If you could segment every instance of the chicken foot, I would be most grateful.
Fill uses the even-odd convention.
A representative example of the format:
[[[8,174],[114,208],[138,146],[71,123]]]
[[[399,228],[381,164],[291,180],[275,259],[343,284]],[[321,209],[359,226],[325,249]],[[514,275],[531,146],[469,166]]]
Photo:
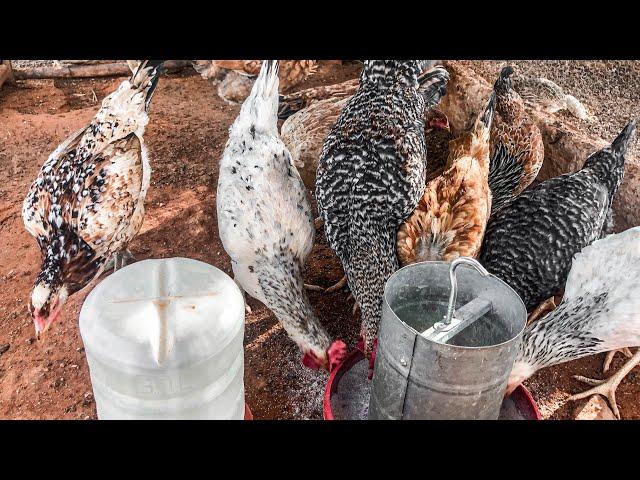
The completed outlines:
[[[111,257],[105,266],[106,271],[113,269],[114,273],[120,269],[126,266],[131,260],[135,261],[135,258],[131,252],[127,249],[116,252],[114,252]]]
[[[615,354],[619,352],[623,354],[628,358],[633,358],[633,353],[629,350],[630,349],[626,347],[622,349],[613,350],[607,353],[605,360],[603,364],[603,373],[608,371],[611,363],[615,355]]]
[[[638,349],[631,359],[616,373],[607,379],[593,379],[577,375],[573,377],[579,381],[593,386],[593,388],[581,393],[572,396],[567,400],[572,401],[589,397],[595,394],[599,394],[606,397],[616,417],[619,419],[621,418],[619,410],[617,405],[615,396],[616,390],[620,383],[633,368],[640,363],[640,349]]]
[[[343,288],[347,285],[347,277],[345,274],[337,283],[323,291],[326,293],[332,293]]]

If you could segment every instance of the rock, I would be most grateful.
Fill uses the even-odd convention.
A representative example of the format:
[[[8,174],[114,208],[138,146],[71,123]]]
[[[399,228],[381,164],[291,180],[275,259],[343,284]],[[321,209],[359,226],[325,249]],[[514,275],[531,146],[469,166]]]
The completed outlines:
[[[82,403],[83,406],[87,406],[91,405],[92,402],[93,404],[94,399],[93,394],[89,392],[88,392],[84,394],[84,397]]]
[[[54,389],[58,389],[64,385],[65,384],[65,380],[64,377],[60,377],[53,382],[52,386]]]
[[[9,350],[10,346],[11,345],[7,343],[5,344],[0,344],[0,355],[4,354],[5,352]]]
[[[585,405],[581,408],[576,409],[574,413],[574,418],[577,420],[615,420],[617,419],[611,410],[606,400],[601,395],[593,395]]]

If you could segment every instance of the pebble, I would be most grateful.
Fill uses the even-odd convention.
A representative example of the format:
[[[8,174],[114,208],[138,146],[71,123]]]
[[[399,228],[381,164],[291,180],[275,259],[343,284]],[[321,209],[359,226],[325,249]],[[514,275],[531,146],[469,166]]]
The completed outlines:
[[[9,350],[10,346],[10,344],[8,343],[4,344],[0,344],[0,355],[4,354],[5,352]]]
[[[53,388],[60,388],[63,384],[64,386],[65,381],[64,377],[61,377],[57,379],[52,383]]]
[[[574,418],[577,420],[615,420],[617,419],[604,398],[599,395],[593,395],[586,404],[582,408],[578,408],[574,413]]]

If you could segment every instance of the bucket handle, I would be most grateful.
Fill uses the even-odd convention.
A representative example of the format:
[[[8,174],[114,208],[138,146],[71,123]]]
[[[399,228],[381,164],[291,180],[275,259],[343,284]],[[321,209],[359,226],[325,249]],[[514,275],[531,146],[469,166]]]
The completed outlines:
[[[475,259],[468,257],[459,257],[452,262],[449,269],[450,286],[451,287],[448,306],[446,315],[444,318],[444,322],[440,322],[434,326],[434,330],[445,330],[449,328],[452,320],[457,299],[458,288],[457,285],[456,270],[459,265],[466,264],[473,267],[484,277],[490,276],[489,272]]]

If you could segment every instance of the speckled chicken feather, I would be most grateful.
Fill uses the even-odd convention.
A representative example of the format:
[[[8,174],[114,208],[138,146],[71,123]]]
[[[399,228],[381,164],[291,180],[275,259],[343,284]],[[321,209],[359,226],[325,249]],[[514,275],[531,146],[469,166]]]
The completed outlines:
[[[622,132],[611,145],[589,156],[581,170],[572,174],[567,174],[547,180],[525,191],[494,214],[489,221],[480,257],[481,263],[491,272],[509,284],[522,298],[526,306],[530,310],[562,289],[567,278],[573,256],[587,246],[607,233],[611,217],[611,203],[624,175],[624,156],[635,130],[635,125],[632,121]]]
[[[640,297],[637,293],[640,288],[640,226],[596,241],[576,255],[567,278],[565,293],[561,304],[549,314],[528,326],[525,330],[513,370],[524,379],[541,368],[602,352],[640,345]]]
[[[239,115],[231,127],[228,140],[221,160],[217,194],[217,210],[219,233],[225,249],[231,258],[235,280],[243,290],[266,305],[277,317],[289,335],[305,352],[312,351],[319,359],[325,359],[330,338],[317,319],[304,288],[302,273],[304,263],[312,248],[315,231],[310,204],[303,183],[292,162],[290,153],[277,134],[278,82],[278,63],[266,60],[250,94],[243,104]]]
[[[89,125],[74,133],[49,156],[31,187],[23,203],[22,215],[26,229],[37,239],[43,255],[43,263],[35,284],[47,289],[53,296],[64,284],[69,295],[82,288],[100,273],[110,256],[124,248],[140,229],[144,215],[144,200],[150,181],[151,170],[143,140],[144,129],[148,122],[147,108],[161,71],[160,62],[145,61],[133,76],[103,100],[101,107]]]
[[[416,61],[368,60],[362,71],[359,88],[347,104],[327,137],[320,157],[316,185],[316,195],[320,214],[324,221],[328,242],[342,262],[351,289],[362,310],[362,329],[366,352],[371,353],[381,314],[383,288],[387,278],[399,267],[395,249],[397,228],[410,215],[419,200],[424,188],[426,165],[426,152],[423,117],[426,107],[425,96],[418,91],[418,78],[420,68]]]

